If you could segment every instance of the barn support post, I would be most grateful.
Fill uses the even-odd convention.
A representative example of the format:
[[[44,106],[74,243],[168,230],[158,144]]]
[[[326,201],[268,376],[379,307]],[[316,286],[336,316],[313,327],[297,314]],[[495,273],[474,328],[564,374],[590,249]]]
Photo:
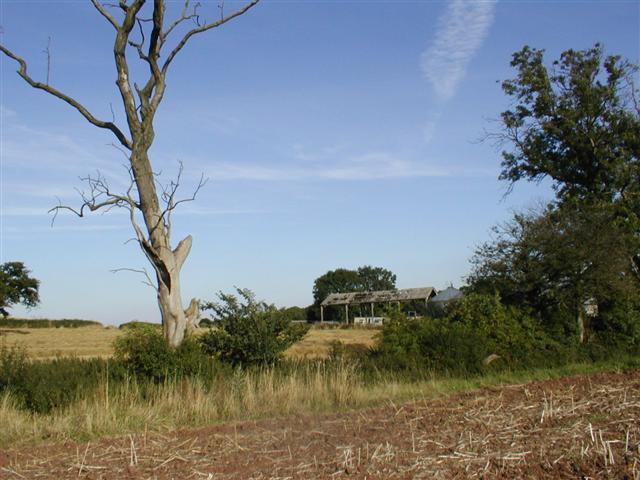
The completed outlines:
[[[320,322],[323,323],[324,321],[324,309],[323,305],[320,305],[320,311],[321,317]]]
[[[346,322],[347,326],[349,323],[349,308],[348,304],[345,304],[345,308]]]
[[[376,316],[374,314],[374,304],[373,302],[370,304],[371,308],[371,317],[372,317]]]

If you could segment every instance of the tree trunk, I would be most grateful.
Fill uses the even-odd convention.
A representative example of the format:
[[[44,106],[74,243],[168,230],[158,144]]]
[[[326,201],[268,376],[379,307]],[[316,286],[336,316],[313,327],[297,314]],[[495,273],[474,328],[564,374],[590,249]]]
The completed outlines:
[[[579,342],[580,344],[584,343],[585,334],[584,313],[584,307],[583,305],[579,305],[578,310],[578,314],[577,318],[579,335]]]
[[[171,248],[170,212],[161,209],[154,181],[154,177],[146,148],[132,152],[131,163],[138,190],[140,205],[148,235],[139,242],[143,251],[156,271],[158,304],[160,309],[164,335],[167,342],[173,347],[180,346],[188,330],[196,328],[199,314],[198,301],[193,298],[188,309],[183,310],[180,283],[180,272],[191,248],[193,238],[189,235],[179,242],[175,249]],[[149,146],[154,135],[150,133],[147,136]],[[139,240],[142,232],[137,232]]]

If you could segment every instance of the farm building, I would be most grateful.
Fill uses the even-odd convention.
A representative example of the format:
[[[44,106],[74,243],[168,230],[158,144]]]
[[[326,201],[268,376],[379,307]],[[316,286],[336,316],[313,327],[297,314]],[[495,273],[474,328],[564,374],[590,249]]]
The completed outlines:
[[[439,292],[438,292],[436,296],[431,299],[431,303],[442,308],[451,302],[463,297],[462,291],[451,286]]]
[[[376,325],[382,323],[382,318],[374,315],[374,306],[381,304],[387,305],[415,301],[423,301],[425,304],[437,294],[436,290],[432,287],[425,287],[423,288],[417,288],[364,292],[338,293],[329,294],[320,304],[321,323],[324,321],[324,308],[334,306],[344,306],[345,312],[345,317],[348,322],[349,316],[349,308],[356,306],[362,308],[363,305],[370,307],[371,317],[356,317],[353,323],[370,324]]]

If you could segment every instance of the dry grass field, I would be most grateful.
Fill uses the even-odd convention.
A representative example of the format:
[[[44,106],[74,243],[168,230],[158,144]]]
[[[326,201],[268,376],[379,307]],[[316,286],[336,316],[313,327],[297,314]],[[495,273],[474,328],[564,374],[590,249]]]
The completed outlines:
[[[32,358],[51,358],[57,356],[73,356],[85,358],[92,357],[107,357],[113,354],[112,343],[123,332],[114,327],[87,326],[75,328],[0,328],[0,345],[12,346],[19,345],[23,346]],[[327,356],[332,342],[339,341],[349,345],[362,345],[366,347],[372,346],[375,342],[374,337],[378,330],[362,329],[320,329],[312,328],[304,339],[291,347],[285,354],[290,358],[322,358]]]
[[[347,345],[360,345],[364,347],[372,347],[375,343],[375,336],[380,330],[359,328],[351,329],[322,329],[312,328],[306,336],[299,342],[295,344],[287,350],[286,355],[295,358],[324,358],[328,355],[332,342],[341,342]]]
[[[58,328],[0,328],[0,345],[13,346],[24,346],[31,358],[51,358],[57,356],[74,356],[86,358],[91,357],[106,357],[112,355],[112,343],[122,332],[114,327],[103,327],[98,325],[73,328],[62,327]]]

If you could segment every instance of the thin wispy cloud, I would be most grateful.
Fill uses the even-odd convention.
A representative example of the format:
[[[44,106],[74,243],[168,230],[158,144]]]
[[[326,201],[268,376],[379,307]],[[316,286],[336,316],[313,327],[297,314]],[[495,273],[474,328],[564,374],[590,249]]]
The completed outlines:
[[[360,181],[428,177],[471,176],[486,175],[486,172],[478,170],[462,170],[423,161],[418,162],[389,152],[379,151],[373,151],[353,155],[336,157],[324,156],[324,161],[320,162],[307,163],[301,166],[300,162],[268,165],[249,163],[232,163],[216,161],[203,163],[193,160],[190,164],[200,164],[207,177],[214,181]]]
[[[432,85],[438,97],[446,101],[455,95],[457,89],[465,75],[468,64],[487,36],[494,19],[495,6],[498,0],[451,0],[448,4],[446,11],[439,19],[439,25],[433,43],[421,54],[421,68],[424,76]]]

